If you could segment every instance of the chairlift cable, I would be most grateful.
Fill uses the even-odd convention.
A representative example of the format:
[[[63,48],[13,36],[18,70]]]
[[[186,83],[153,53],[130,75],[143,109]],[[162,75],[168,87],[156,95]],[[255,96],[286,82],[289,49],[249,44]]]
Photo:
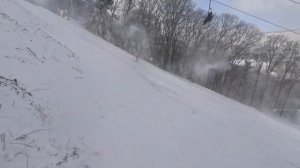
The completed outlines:
[[[262,21],[268,23],[272,25],[280,28],[285,30],[289,32],[291,32],[295,34],[300,35],[300,33],[299,33],[295,31],[280,25],[267,20],[262,18],[249,13],[236,8],[226,4],[218,1],[216,0],[210,0],[221,5],[232,9],[247,15]]]
[[[300,2],[298,1],[293,0],[289,0],[289,1],[294,3],[300,5]]]

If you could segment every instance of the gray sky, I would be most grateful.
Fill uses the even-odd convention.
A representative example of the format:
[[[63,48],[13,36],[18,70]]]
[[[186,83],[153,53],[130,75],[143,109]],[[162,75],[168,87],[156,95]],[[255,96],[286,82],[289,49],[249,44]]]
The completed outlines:
[[[285,27],[293,30],[296,29],[300,29],[300,4],[300,0],[293,0],[299,3],[299,4],[294,3],[288,0],[216,0],[218,1],[239,9],[270,21]],[[264,32],[277,31],[283,30],[282,29],[261,21],[248,16],[242,13],[237,12],[231,9],[216,3],[212,1],[212,7],[213,11],[219,14],[222,13],[227,13],[234,14],[238,16],[243,20],[250,23],[254,24]],[[206,9],[208,8],[209,0],[194,0],[201,8]]]

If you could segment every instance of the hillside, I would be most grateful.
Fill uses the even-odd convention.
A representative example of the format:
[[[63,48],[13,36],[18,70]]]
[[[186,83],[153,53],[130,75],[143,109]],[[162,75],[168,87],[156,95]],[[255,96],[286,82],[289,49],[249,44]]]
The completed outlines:
[[[0,168],[7,168],[41,167],[92,168],[100,167],[107,168],[221,168],[291,168],[300,167],[300,131],[287,125],[278,122],[251,108],[161,70],[143,61],[136,62],[133,56],[107,42],[94,36],[75,23],[66,20],[42,8],[34,6],[22,0],[0,0],[0,131],[1,139],[0,148]]]
[[[296,34],[292,32],[286,31],[280,31],[276,32],[271,32],[266,34],[280,34],[285,36],[292,40],[299,41],[300,43],[300,35]],[[296,32],[300,34],[300,29],[296,29],[298,30],[293,30]]]

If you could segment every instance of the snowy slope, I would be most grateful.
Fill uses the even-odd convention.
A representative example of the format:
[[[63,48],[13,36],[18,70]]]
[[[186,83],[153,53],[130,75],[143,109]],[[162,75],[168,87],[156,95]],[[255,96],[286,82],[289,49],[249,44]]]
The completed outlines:
[[[285,32],[282,34],[288,37],[293,40],[300,42],[300,29],[296,29],[298,30],[293,30],[298,33],[299,34],[297,34],[290,32]]]
[[[253,109],[240,104],[206,89],[174,76],[142,61],[136,62],[132,56],[118,48],[94,36],[75,24],[57,16],[46,10],[32,5],[22,0],[0,0],[0,135],[5,134],[5,149],[0,148],[0,167],[6,168],[41,167],[61,167],[92,168],[96,167],[113,168],[224,168],[289,168],[300,167],[300,131],[277,122]]]
[[[300,29],[295,29],[297,30],[292,30],[295,31],[297,33],[299,34],[297,34],[296,34],[292,32],[285,31],[273,32],[267,33],[267,34],[282,35],[286,36],[287,37],[292,40],[294,40],[300,42],[300,35],[297,35],[300,34]]]

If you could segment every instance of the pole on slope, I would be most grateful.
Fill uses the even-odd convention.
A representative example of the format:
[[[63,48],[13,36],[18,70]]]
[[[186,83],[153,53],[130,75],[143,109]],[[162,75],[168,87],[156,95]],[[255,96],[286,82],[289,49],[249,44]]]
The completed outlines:
[[[72,18],[74,15],[73,4],[73,0],[71,0],[71,14]]]

